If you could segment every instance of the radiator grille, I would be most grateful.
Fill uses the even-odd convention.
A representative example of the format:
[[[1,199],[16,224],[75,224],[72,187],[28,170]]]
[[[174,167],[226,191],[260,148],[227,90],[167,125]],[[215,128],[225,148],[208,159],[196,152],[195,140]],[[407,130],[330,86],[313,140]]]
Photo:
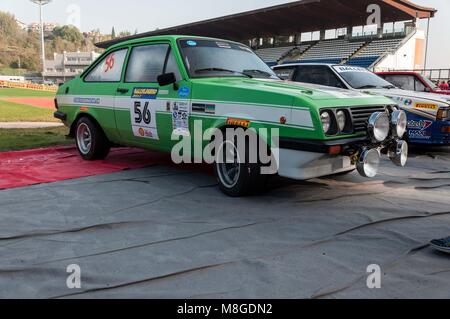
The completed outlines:
[[[368,120],[373,113],[378,112],[385,112],[386,110],[386,106],[367,106],[365,107],[356,107],[350,108],[353,122],[354,132],[357,133],[366,132],[367,128],[367,124]]]

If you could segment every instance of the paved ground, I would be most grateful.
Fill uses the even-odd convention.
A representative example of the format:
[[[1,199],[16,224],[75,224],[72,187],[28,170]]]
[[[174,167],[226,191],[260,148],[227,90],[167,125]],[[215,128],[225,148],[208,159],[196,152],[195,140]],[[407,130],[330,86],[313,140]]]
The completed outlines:
[[[408,169],[400,170],[387,163],[383,164],[382,174],[375,180],[365,180],[353,174],[335,179],[319,179],[300,183],[273,178],[268,192],[262,196],[238,199],[227,198],[218,191],[214,178],[207,171],[159,165],[144,169],[11,190],[0,191],[0,297],[77,298],[328,298],[450,298],[450,256],[435,252],[428,246],[429,239],[450,235],[450,153],[426,150],[427,155],[418,155],[411,159]],[[66,286],[66,266],[77,263],[81,268],[82,289],[70,291]],[[371,264],[378,264],[383,272],[381,289],[371,290],[366,287],[367,267]]]
[[[48,122],[0,122],[0,129],[26,129],[45,128],[58,127],[62,127],[63,125],[62,123]]]

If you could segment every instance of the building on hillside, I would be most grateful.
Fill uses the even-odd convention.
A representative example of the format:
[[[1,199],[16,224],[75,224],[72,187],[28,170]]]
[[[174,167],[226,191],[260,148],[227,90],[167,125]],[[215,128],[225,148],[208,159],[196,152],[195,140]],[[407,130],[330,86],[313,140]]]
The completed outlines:
[[[18,20],[16,20],[17,25],[18,25],[21,30],[26,30],[28,29],[28,25],[27,24],[22,22]]]
[[[44,32],[46,33],[50,33],[58,26],[60,26],[56,23],[44,23]],[[36,32],[40,32],[40,23],[36,23],[36,22],[34,23],[30,23],[27,28],[28,28],[29,31]]]
[[[90,65],[95,61],[100,54],[93,52],[63,52],[62,54],[54,53],[54,60],[46,60],[46,70],[43,75],[46,80],[52,81],[56,83],[62,83],[75,77],[80,74]]]

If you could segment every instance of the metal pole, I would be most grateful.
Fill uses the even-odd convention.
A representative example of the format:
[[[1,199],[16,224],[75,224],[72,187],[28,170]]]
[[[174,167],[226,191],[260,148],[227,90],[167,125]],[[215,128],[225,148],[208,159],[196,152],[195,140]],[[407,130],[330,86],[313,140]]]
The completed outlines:
[[[427,27],[426,43],[425,54],[424,69],[427,69],[427,65],[428,51],[429,38],[430,24],[430,18],[428,18]]]
[[[46,70],[45,55],[45,45],[44,32],[43,13],[43,7],[42,2],[40,5],[39,3],[40,11],[40,18],[41,34],[41,38],[42,56],[42,60],[43,70],[42,77],[45,82],[45,78],[44,74]]]

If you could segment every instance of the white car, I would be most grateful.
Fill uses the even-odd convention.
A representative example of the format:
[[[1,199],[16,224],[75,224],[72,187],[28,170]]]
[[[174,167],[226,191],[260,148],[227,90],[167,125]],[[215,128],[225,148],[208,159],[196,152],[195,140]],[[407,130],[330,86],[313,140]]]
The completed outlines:
[[[399,89],[377,75],[364,68],[354,66],[326,64],[298,63],[292,63],[273,67],[278,76],[283,79],[298,82],[306,83],[317,89],[317,85],[321,85],[359,91],[363,93],[381,95],[391,98],[398,104],[401,109],[407,112],[408,118],[408,130],[407,134],[410,143],[417,144],[425,144],[450,145],[450,96],[410,91]]]

